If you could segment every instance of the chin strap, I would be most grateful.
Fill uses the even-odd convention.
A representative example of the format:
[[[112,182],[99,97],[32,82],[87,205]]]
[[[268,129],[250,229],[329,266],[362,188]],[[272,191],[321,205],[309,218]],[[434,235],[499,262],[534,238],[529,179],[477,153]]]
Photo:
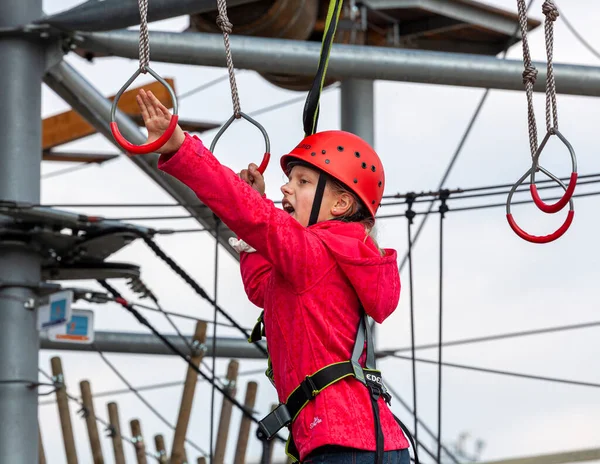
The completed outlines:
[[[310,217],[308,225],[309,227],[317,223],[326,184],[327,177],[324,173],[320,173],[319,178],[316,189],[314,198]]]

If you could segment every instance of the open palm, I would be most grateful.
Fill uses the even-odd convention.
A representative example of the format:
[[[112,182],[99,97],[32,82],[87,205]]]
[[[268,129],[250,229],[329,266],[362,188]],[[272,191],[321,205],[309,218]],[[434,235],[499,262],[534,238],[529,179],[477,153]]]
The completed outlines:
[[[148,139],[146,143],[150,143],[161,137],[168,127],[172,116],[168,109],[149,91],[141,89],[136,98],[143,120],[148,132]],[[160,153],[172,153],[178,150],[184,140],[185,136],[181,128],[178,125],[171,137],[158,151]]]

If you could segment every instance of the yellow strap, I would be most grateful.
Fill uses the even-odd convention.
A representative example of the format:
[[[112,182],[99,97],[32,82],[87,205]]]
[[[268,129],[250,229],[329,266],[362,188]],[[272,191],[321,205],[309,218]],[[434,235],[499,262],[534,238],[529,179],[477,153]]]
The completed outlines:
[[[320,97],[324,84],[326,76],[331,49],[333,44],[343,4],[343,0],[330,0],[321,47],[319,65],[313,86],[309,92],[305,107],[304,123],[305,135],[311,135],[316,132],[320,101]]]

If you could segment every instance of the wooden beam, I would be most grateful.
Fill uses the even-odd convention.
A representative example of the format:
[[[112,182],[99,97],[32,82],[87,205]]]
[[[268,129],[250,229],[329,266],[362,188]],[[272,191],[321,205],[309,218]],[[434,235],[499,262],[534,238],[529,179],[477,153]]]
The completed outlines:
[[[44,151],[63,144],[77,140],[96,133],[96,130],[89,124],[74,110],[70,110],[44,119],[42,122],[42,150]],[[136,99],[139,89],[143,88],[150,91],[168,108],[172,108],[173,104],[168,91],[163,85],[158,82],[153,82],[124,92],[119,101],[119,109],[129,115],[135,116],[140,114]],[[165,79],[175,91],[174,81],[171,77]],[[114,96],[108,98],[113,101]]]
[[[66,152],[44,151],[41,158],[45,161],[79,162],[86,163],[95,163],[99,164],[117,158],[120,154],[113,154],[105,153],[107,154],[80,152]]]

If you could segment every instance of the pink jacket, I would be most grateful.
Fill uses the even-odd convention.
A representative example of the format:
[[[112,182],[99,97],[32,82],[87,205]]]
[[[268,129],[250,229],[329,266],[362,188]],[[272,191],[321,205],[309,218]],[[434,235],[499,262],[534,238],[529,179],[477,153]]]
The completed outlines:
[[[328,221],[306,228],[242,181],[234,172],[220,164],[199,139],[186,135],[186,140],[178,152],[170,157],[162,155],[158,167],[183,182],[234,232],[258,252],[241,254],[241,272],[246,292],[251,302],[264,309],[265,327],[279,401],[284,402],[305,377],[329,364],[350,359],[359,321],[359,301],[374,320],[381,324],[395,309],[399,301],[400,283],[395,250],[387,249],[382,257],[361,224]],[[337,445],[375,451],[376,446],[373,416],[368,389],[353,378],[347,378],[325,389],[302,410],[291,429],[301,460],[313,450],[324,445]],[[409,444],[384,400],[379,398],[380,413],[386,451],[407,448]]]

